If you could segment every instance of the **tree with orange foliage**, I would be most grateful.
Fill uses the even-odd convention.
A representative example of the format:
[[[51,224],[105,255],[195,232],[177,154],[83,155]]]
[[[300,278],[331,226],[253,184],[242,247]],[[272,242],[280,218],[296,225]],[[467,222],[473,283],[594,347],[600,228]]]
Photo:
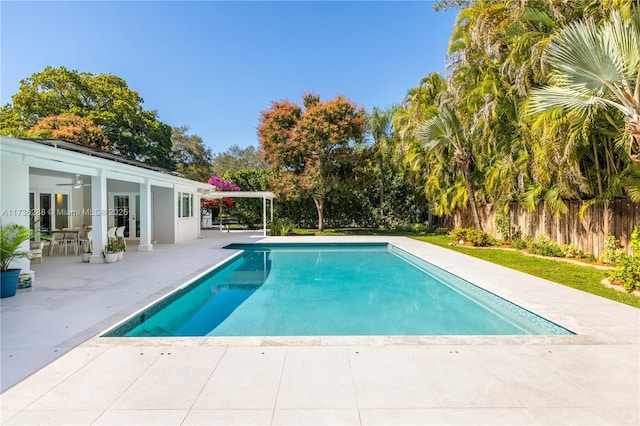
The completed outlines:
[[[303,108],[288,100],[273,102],[270,109],[261,112],[258,135],[262,151],[271,168],[275,171],[274,178],[270,183],[272,188],[284,196],[295,200],[302,195],[309,195],[313,198],[318,214],[318,230],[322,232],[324,227],[324,203],[331,190],[345,184],[353,184],[355,171],[358,164],[358,144],[362,143],[365,127],[365,111],[344,97],[338,96],[331,100],[321,102],[318,95],[307,93],[302,96]]]
[[[111,145],[101,127],[95,124],[91,120],[72,114],[62,114],[45,117],[37,121],[36,124],[27,130],[27,136],[35,138],[44,138],[61,139],[104,151],[111,152]]]

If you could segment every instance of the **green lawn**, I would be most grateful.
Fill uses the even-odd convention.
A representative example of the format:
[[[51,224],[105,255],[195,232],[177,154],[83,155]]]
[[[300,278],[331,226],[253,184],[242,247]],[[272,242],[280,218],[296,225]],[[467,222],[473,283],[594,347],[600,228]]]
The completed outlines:
[[[640,298],[632,294],[617,291],[604,286],[601,282],[607,275],[606,271],[587,266],[582,266],[550,259],[529,256],[516,251],[503,250],[498,248],[475,248],[455,246],[451,246],[452,239],[445,235],[419,235],[400,232],[371,229],[362,229],[345,228],[341,229],[327,229],[321,234],[313,229],[295,229],[295,235],[390,235],[405,236],[433,244],[523,272],[583,291],[635,307],[640,308]]]
[[[433,244],[523,272],[542,278],[619,302],[640,308],[640,298],[632,294],[617,291],[601,284],[601,280],[606,277],[607,272],[588,266],[577,265],[554,260],[528,256],[516,251],[511,251],[494,248],[475,248],[455,246],[450,246],[451,238],[443,235],[412,237],[415,239]]]

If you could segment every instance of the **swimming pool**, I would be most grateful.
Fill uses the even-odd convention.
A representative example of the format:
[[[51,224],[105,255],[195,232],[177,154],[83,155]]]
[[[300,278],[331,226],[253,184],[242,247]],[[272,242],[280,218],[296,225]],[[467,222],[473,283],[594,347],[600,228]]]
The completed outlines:
[[[133,337],[150,336],[307,336],[358,335],[507,335],[574,334],[568,330],[387,243],[367,243],[301,244],[265,244],[231,245],[226,247],[240,252],[202,277],[134,316],[104,335]]]

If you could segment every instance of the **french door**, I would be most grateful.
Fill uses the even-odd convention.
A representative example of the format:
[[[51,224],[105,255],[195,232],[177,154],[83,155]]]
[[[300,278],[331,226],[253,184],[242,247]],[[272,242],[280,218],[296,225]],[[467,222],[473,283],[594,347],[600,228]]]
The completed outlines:
[[[118,227],[125,226],[124,234],[126,238],[137,239],[140,234],[140,197],[139,193],[110,193],[109,202],[110,202],[109,211],[109,225]]]
[[[29,193],[30,209],[32,213],[30,216],[30,228],[38,235],[40,233],[47,235],[53,230],[66,228],[70,227],[69,193],[57,193],[50,191],[35,191]]]

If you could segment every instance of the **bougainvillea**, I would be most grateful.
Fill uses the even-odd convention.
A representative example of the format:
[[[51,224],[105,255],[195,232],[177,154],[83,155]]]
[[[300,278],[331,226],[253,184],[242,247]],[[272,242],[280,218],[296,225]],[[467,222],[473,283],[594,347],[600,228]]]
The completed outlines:
[[[208,183],[216,188],[217,191],[240,191],[240,188],[232,182],[223,180],[220,175],[215,175],[209,179]]]
[[[208,183],[214,187],[216,191],[239,191],[242,189],[230,181],[226,181],[222,179],[220,175],[215,175],[208,180]],[[211,211],[215,208],[219,208],[221,199],[203,199],[201,202],[201,210],[206,211]],[[234,203],[233,199],[229,198],[222,198],[222,206],[232,207]]]

